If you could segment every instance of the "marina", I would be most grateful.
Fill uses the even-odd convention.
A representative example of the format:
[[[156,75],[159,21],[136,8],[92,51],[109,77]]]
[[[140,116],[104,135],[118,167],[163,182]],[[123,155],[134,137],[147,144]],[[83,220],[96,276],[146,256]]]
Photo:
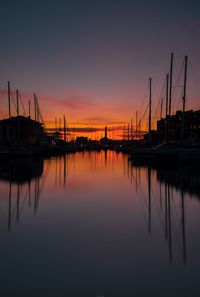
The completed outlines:
[[[188,1],[132,1],[128,0],[74,1],[2,1],[0,24],[1,47],[0,56],[0,187],[0,297],[200,297],[199,271],[200,267],[200,61],[200,2],[194,0]]]

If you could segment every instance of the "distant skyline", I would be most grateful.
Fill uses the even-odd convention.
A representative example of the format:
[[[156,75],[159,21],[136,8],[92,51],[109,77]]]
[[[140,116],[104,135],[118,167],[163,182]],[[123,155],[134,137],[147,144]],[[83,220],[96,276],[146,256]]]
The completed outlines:
[[[173,50],[175,56],[174,79],[174,86],[176,90],[173,103],[174,110],[180,107],[182,76],[176,84],[178,75],[185,55],[189,55],[187,99],[187,107],[196,109],[200,107],[200,3],[196,1],[112,1],[77,1],[19,1],[8,1],[1,4],[0,33],[1,38],[0,55],[0,117],[6,117],[6,96],[7,80],[11,81],[12,90],[19,89],[25,105],[27,107],[27,99],[31,98],[35,91],[38,96],[43,116],[49,126],[53,125],[55,117],[59,118],[65,114],[68,121],[73,125],[121,125],[134,117],[136,110],[141,110],[142,102],[147,106],[148,100],[147,84],[149,76],[153,78],[153,108],[156,109],[165,77],[169,70],[170,54]]]

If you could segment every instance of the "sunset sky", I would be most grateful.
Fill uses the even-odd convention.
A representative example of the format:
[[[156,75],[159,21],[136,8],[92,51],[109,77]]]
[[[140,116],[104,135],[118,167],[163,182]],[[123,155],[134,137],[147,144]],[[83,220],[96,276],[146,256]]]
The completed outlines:
[[[174,90],[173,106],[175,111],[180,105],[180,89],[182,85],[182,75],[177,83],[177,78],[185,55],[189,55],[188,76],[187,107],[196,109],[200,107],[199,99],[200,91],[200,1],[158,1],[98,0],[32,1],[11,1],[1,2],[0,27],[1,44],[0,49],[0,99],[1,103],[0,118],[7,117],[7,107],[6,94],[7,80],[11,81],[12,90],[19,88],[25,106],[27,106],[27,100],[35,91],[38,96],[42,113],[47,125],[53,125],[55,117],[59,118],[65,114],[69,123],[73,125],[85,126],[90,125],[121,125],[135,115],[136,110],[142,110],[148,103],[148,96],[147,85],[148,79],[151,75],[153,82],[153,106],[155,111],[159,100],[165,75],[169,70],[170,54],[173,50],[175,57],[174,84]]]

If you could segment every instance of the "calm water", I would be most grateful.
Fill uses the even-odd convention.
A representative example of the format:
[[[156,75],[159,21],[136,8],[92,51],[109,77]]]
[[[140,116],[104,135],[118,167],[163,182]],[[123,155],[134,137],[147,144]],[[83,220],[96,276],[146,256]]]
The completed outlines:
[[[84,296],[88,297],[105,296],[200,296],[200,283],[199,279],[200,259],[200,173],[190,169],[168,170],[156,170],[131,166],[126,156],[109,151],[105,152],[80,153],[46,160],[18,160],[0,164],[0,277],[0,296],[48,296],[63,297]]]

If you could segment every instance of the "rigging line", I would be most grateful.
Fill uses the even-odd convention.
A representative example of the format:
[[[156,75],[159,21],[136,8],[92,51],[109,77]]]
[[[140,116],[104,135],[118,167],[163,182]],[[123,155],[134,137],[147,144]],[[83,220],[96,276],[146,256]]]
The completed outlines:
[[[182,96],[183,95],[181,95],[177,103],[176,109],[177,111],[180,105],[181,108]]]
[[[145,195],[141,189],[139,185],[138,190],[140,192],[142,199],[142,200],[147,208],[148,210],[148,202]],[[136,176],[132,170],[132,175],[135,182],[137,180]]]
[[[171,206],[173,205],[173,207],[171,207],[171,220],[173,222],[172,235],[174,234],[175,236],[173,237],[177,240],[175,241],[176,243],[178,248],[180,248],[180,246],[181,242],[179,233],[180,227],[180,222],[177,221],[180,221],[176,218],[178,218],[178,213],[179,213],[178,211],[175,202],[174,204],[172,199],[171,202]]]
[[[175,97],[176,92],[179,90],[178,87],[180,83],[181,75],[183,73],[184,61],[183,59],[182,66],[181,64],[180,70],[177,76],[176,82],[174,88],[173,87],[172,97]],[[172,110],[174,110],[174,105],[175,105],[177,100],[175,100],[175,103],[173,100]]]
[[[154,196],[155,198],[151,200],[153,201],[151,202],[155,202],[151,204],[154,206],[154,207],[157,213],[158,218],[160,222],[161,230],[164,232],[165,231],[164,220],[162,216],[162,212],[161,214],[159,210],[161,208],[159,207],[157,199],[156,200],[157,195],[156,197],[152,188],[152,199]]]
[[[48,177],[51,165],[51,164],[52,163],[48,162],[46,167],[45,172],[42,179],[40,186],[39,193],[39,195],[40,197],[43,190],[45,184]]]
[[[155,120],[156,120],[156,116],[160,105],[162,100],[162,97],[164,97],[163,94],[166,83],[166,76],[165,79],[164,79],[161,91],[159,98],[157,107],[155,112],[154,115],[152,123],[153,125]]]
[[[171,228],[172,237],[174,234],[174,237],[177,247],[180,248],[180,244],[179,227],[179,223],[177,221],[179,211],[177,210],[177,206],[173,199],[171,199],[171,222],[173,222],[172,229]],[[173,197],[174,196],[170,197],[173,198]]]
[[[193,85],[192,83],[193,87],[193,88],[197,89],[194,91],[197,91],[199,94],[200,78],[199,74],[195,68],[190,58],[188,56],[188,62],[191,70],[190,73],[190,77],[193,78],[189,81],[193,82],[194,81]],[[194,109],[199,109],[200,107],[199,108],[199,103],[195,103],[195,105],[193,102]]]
[[[172,94],[174,97],[179,89],[178,87],[179,87],[181,76],[183,72],[183,69],[184,63],[183,63],[180,69],[180,71],[177,77],[175,86],[173,90],[173,94]]]
[[[13,97],[12,91],[10,91],[10,93],[12,100],[14,104],[15,110],[17,113],[17,108],[16,103]]]
[[[24,115],[27,116],[25,108],[20,94],[19,92],[19,98],[24,112]]]
[[[21,207],[19,211],[19,218],[21,216],[25,205],[26,200],[28,196],[28,189],[27,189],[24,196],[24,200],[22,197],[21,200],[23,199],[23,201],[21,201]]]
[[[139,111],[138,116],[139,119],[141,112],[142,114],[142,109],[144,105],[144,103],[146,99],[147,89],[148,91],[149,85],[149,81],[146,85],[146,87],[143,98],[142,104]]]
[[[143,114],[143,115],[139,121],[139,126],[141,124],[144,118],[149,106],[149,102],[146,108],[144,113]]]
[[[188,64],[189,64],[192,71],[191,72],[191,76],[193,76],[193,77],[196,81],[197,85],[199,86],[200,81],[200,77],[198,75],[192,62],[190,58],[188,56]]]
[[[38,108],[39,116],[41,120],[45,127],[45,123],[42,115],[41,112],[40,108]]]
[[[152,122],[152,126],[154,126],[154,122],[156,125],[155,121],[156,123],[158,110],[161,104],[162,98],[160,97],[158,102],[157,107],[154,114]]]
[[[12,219],[15,213],[16,210],[17,212],[17,198],[16,200],[16,204],[15,204],[11,214],[11,219]],[[21,187],[19,184],[19,198],[21,196],[23,189],[23,184]]]

